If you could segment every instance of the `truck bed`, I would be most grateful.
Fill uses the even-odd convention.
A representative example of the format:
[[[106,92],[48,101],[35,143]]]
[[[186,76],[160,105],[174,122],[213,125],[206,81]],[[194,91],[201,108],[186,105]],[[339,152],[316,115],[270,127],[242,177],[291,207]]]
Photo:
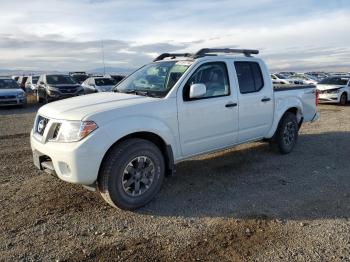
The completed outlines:
[[[273,88],[275,92],[281,91],[294,90],[304,89],[311,88],[316,88],[316,86],[312,85],[304,85],[288,84],[276,84],[278,85],[273,85]]]

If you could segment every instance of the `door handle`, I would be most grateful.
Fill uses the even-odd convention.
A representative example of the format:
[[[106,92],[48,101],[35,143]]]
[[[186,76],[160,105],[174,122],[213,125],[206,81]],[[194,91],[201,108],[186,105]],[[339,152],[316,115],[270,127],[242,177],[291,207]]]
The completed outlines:
[[[271,100],[271,98],[269,98],[265,97],[260,100],[263,102],[267,102]]]
[[[237,103],[229,103],[224,106],[228,108],[231,107],[236,107],[237,105]]]

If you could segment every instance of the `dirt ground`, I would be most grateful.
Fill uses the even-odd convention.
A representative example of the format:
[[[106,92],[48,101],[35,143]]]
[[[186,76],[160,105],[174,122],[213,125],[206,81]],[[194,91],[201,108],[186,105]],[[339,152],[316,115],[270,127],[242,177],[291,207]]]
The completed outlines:
[[[230,150],[205,156],[181,163],[177,167],[177,175],[166,179],[160,192],[151,204],[134,212],[121,211],[108,206],[97,193],[88,191],[80,186],[66,183],[36,170],[32,163],[29,135],[37,107],[33,105],[23,109],[15,108],[0,109],[0,261],[160,261],[350,261],[350,106],[324,105],[319,107],[321,118],[318,122],[304,125],[301,130],[297,147],[290,155],[281,155],[271,149],[268,144],[260,142],[240,146]]]

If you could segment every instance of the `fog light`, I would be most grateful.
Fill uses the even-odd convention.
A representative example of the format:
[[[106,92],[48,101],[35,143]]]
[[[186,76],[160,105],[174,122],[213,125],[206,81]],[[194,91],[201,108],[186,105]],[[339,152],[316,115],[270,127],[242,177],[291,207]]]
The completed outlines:
[[[68,164],[64,162],[58,162],[59,169],[61,173],[61,174],[65,175],[69,175],[71,172],[70,168]]]

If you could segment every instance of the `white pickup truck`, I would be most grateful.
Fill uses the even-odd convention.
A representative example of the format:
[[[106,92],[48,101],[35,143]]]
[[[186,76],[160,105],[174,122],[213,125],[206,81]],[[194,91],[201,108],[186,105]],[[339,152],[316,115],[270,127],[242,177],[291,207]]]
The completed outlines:
[[[38,168],[54,174],[64,181],[81,184],[89,188],[97,188],[101,195],[110,205],[124,209],[135,209],[148,203],[160,189],[164,176],[172,173],[175,164],[191,157],[228,148],[243,143],[260,140],[269,140],[275,143],[283,154],[291,152],[297,141],[299,128],[303,122],[316,120],[318,116],[317,109],[317,98],[315,86],[295,86],[283,85],[279,87],[273,87],[267,66],[261,59],[255,58],[251,54],[258,54],[258,50],[218,49],[203,49],[194,54],[162,54],[151,63],[142,67],[115,86],[114,92],[92,94],[51,103],[41,107],[37,114],[31,136],[31,144],[34,162]]]

